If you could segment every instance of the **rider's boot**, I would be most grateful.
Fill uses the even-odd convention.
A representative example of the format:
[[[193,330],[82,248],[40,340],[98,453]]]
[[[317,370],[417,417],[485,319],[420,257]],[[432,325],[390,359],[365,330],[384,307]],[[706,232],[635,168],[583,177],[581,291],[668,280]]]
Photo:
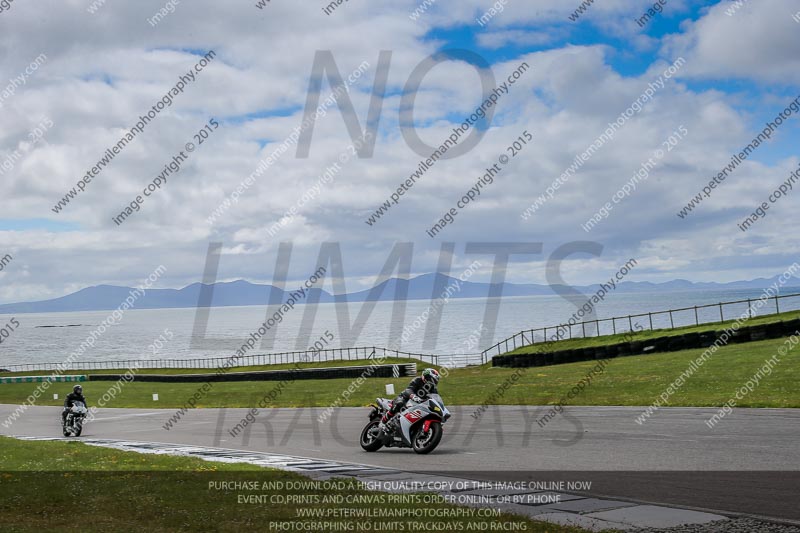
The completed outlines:
[[[388,413],[387,413],[385,414],[384,414],[378,426],[378,428],[381,432],[386,433],[388,430],[388,423],[391,417],[390,417]]]

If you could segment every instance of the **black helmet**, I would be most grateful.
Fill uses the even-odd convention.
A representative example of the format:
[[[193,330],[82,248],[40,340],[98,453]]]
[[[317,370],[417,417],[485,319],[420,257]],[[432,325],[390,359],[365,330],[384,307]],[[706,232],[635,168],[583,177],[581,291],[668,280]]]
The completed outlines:
[[[82,394],[82,386],[80,385],[75,385],[73,388],[73,392],[78,394]]]

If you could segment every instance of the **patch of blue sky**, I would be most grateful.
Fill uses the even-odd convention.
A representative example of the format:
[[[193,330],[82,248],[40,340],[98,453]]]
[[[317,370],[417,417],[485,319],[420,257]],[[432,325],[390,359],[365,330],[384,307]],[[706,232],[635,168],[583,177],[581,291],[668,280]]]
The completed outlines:
[[[60,221],[38,218],[31,218],[27,219],[0,219],[0,231],[19,231],[42,230],[50,232],[64,232],[77,231],[81,229],[81,225],[76,222],[64,221]]]
[[[226,116],[224,120],[226,124],[238,125],[261,119],[278,118],[283,118],[290,117],[303,112],[305,106],[297,105],[296,105],[272,109],[268,109],[247,113],[240,115]]]
[[[103,83],[109,86],[114,86],[114,78],[110,74],[106,73],[90,73],[80,77],[81,80],[87,82],[93,82],[98,81]]]

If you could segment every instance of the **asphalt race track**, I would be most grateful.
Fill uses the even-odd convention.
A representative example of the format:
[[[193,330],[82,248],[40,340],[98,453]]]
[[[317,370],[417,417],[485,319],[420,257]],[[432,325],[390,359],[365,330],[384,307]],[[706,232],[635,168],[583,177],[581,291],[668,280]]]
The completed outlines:
[[[249,411],[245,409],[193,409],[168,431],[162,427],[175,410],[101,409],[96,420],[86,426],[83,436],[87,437],[184,444],[279,453],[431,473],[451,473],[463,477],[487,480],[565,480],[592,481],[591,495],[717,511],[726,514],[741,514],[775,518],[800,523],[800,411],[788,409],[740,409],[727,416],[712,430],[704,422],[718,410],[705,408],[663,408],[641,426],[634,422],[642,407],[573,407],[541,428],[536,422],[547,411],[539,407],[511,406],[493,407],[476,419],[474,407],[453,407],[453,418],[444,426],[445,436],[439,448],[429,456],[419,456],[407,449],[382,450],[369,455],[358,446],[359,433],[367,420],[368,408],[338,408],[329,420],[317,420],[323,409],[265,409],[257,415],[255,422],[234,438],[229,432]],[[0,435],[60,436],[60,407],[32,407],[8,429],[0,425]],[[0,405],[0,420],[4,421],[16,406]]]

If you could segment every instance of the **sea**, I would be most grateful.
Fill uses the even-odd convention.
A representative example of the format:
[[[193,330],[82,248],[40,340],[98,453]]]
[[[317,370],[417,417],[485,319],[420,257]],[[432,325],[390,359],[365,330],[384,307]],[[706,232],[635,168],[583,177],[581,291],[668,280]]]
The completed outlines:
[[[577,298],[573,302],[555,295],[499,298],[455,298],[435,310],[427,299],[406,301],[404,316],[398,302],[363,303],[298,305],[286,313],[257,340],[247,354],[262,354],[305,350],[309,348],[388,347],[407,352],[431,354],[476,354],[521,331],[554,326],[568,322],[584,300]],[[90,337],[94,346],[82,351],[76,361],[122,361],[136,359],[191,359],[230,356],[254,335],[275,312],[263,306],[240,306],[199,310],[192,308],[144,310],[130,309],[98,335],[99,328],[111,311],[73,312],[0,315],[0,369],[13,365],[26,364],[57,363],[64,360]],[[611,293],[593,310],[600,323],[586,325],[586,335],[627,331],[630,327],[657,328],[720,321],[720,302],[756,300],[763,294],[763,290],[693,290],[670,292]],[[800,310],[800,287],[782,288],[779,311]],[[747,303],[722,305],[723,319],[734,319],[747,311]],[[776,312],[776,303],[773,298],[755,313],[762,315]],[[579,325],[572,328],[572,336],[582,336],[584,327]],[[680,308],[690,309],[669,314],[659,312]],[[713,306],[698,309],[695,316],[694,306]],[[611,323],[610,317],[624,317]]]

